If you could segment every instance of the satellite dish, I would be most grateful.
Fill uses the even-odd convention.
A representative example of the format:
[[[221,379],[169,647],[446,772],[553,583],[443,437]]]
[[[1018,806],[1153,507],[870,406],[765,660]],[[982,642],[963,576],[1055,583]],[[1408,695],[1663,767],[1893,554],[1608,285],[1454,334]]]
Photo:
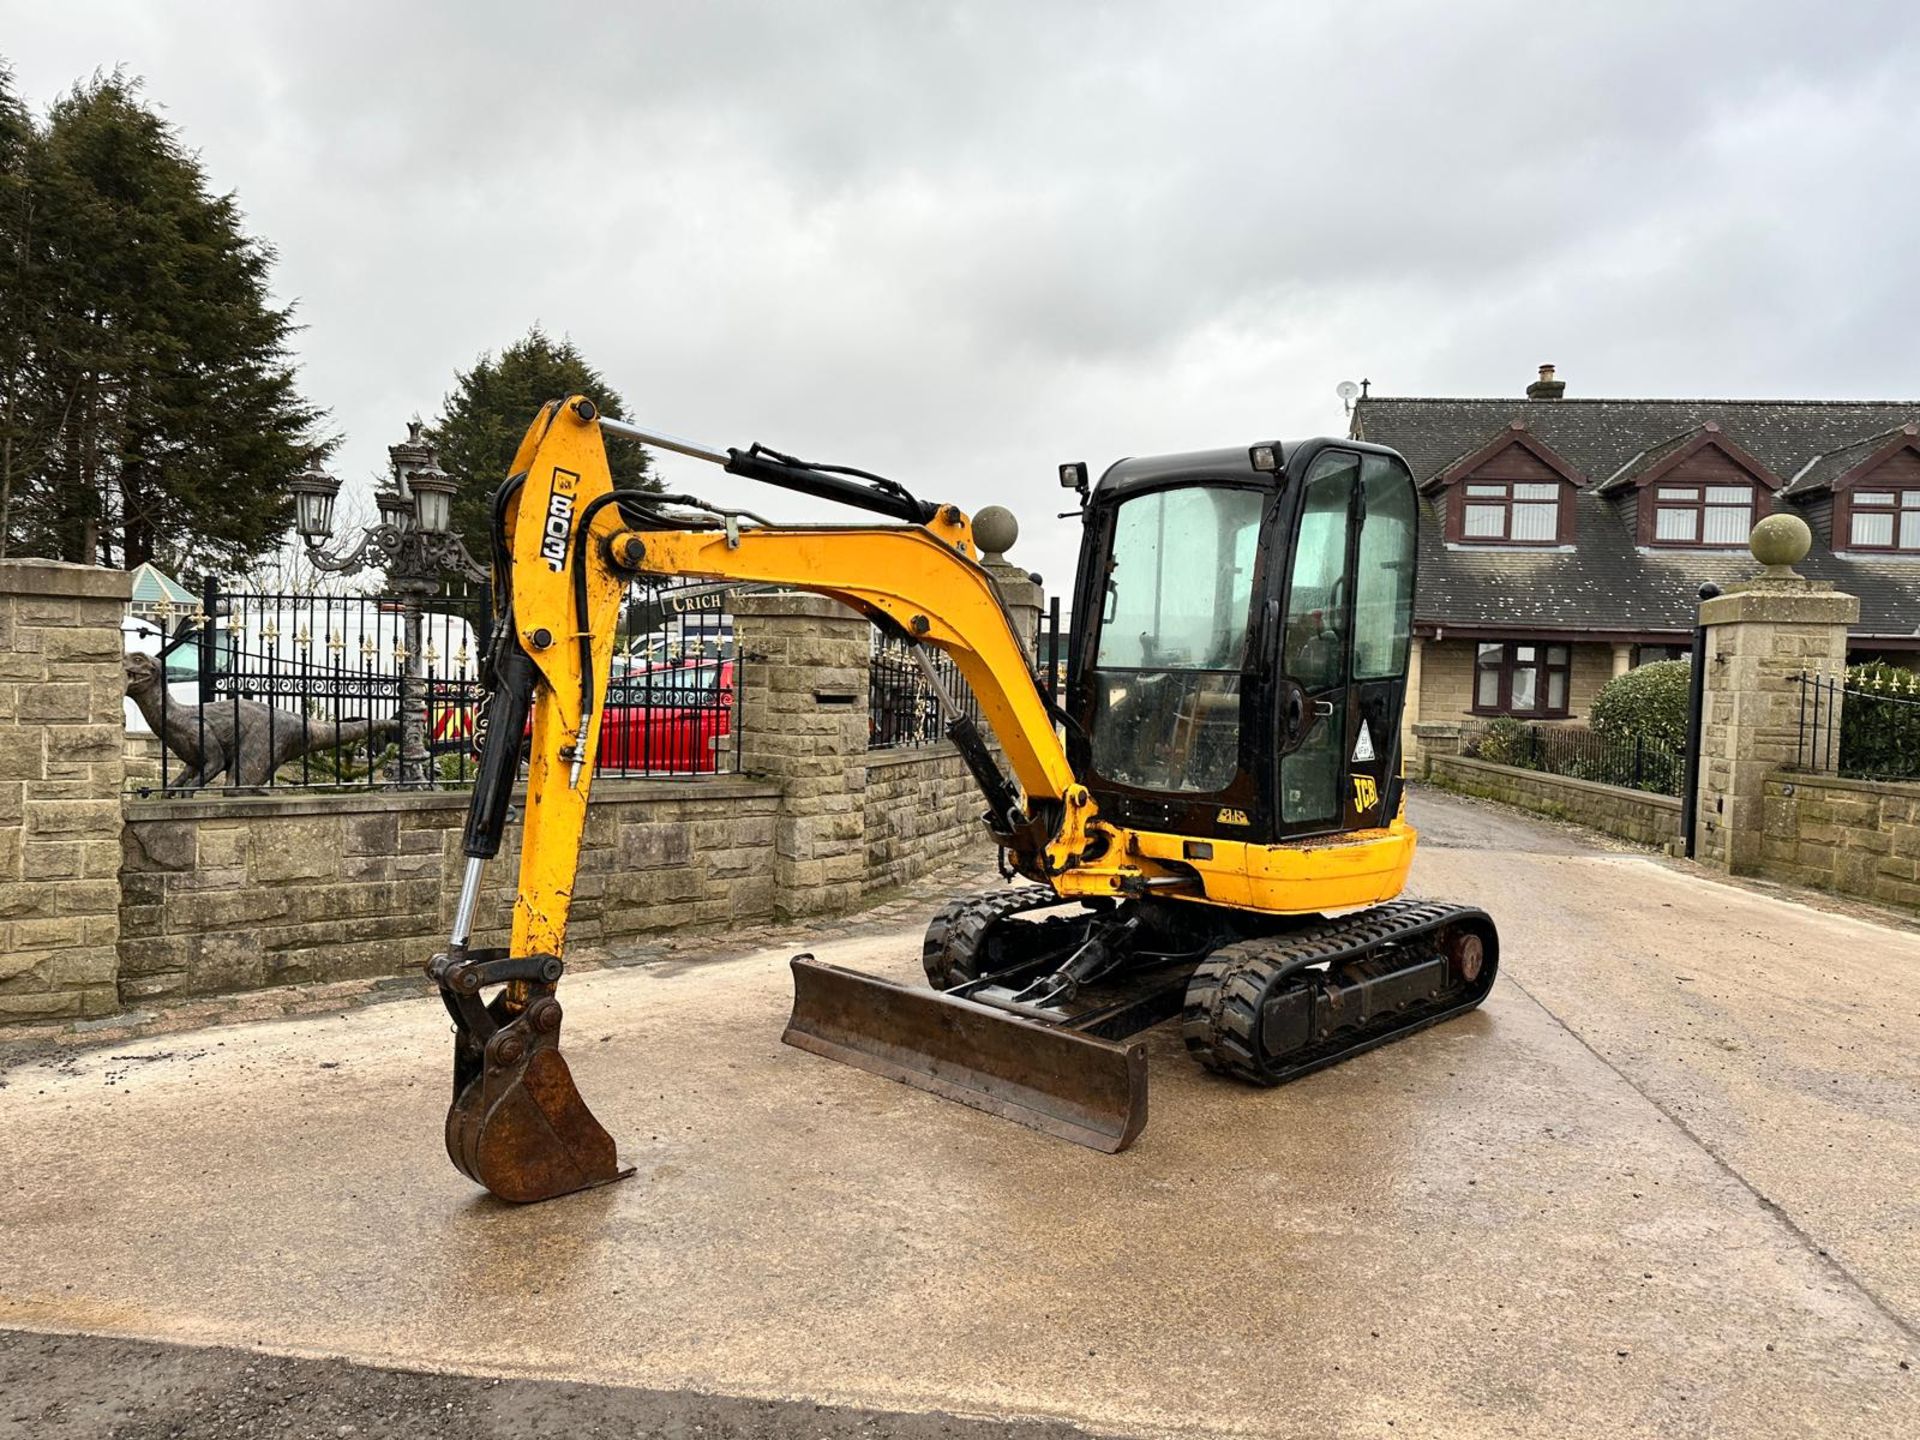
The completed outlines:
[[[1336,394],[1344,402],[1351,402],[1359,393],[1359,386],[1351,381],[1342,380],[1336,387]]]

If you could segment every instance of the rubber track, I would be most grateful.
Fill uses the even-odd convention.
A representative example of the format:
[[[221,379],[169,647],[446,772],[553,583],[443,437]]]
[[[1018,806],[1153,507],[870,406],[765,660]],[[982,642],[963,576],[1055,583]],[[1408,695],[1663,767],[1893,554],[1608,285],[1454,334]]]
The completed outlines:
[[[1197,968],[1189,984],[1181,1029],[1188,1049],[1205,1068],[1257,1085],[1271,1087],[1478,1005],[1491,988],[1497,965],[1497,943],[1490,918],[1476,908],[1429,901],[1394,901],[1286,934],[1231,943],[1216,950]],[[1429,1012],[1413,1011],[1404,1022],[1373,1034],[1363,1031],[1323,1050],[1315,1046],[1281,1059],[1277,1067],[1261,1055],[1258,1035],[1264,1001],[1276,986],[1305,967],[1358,958],[1383,946],[1416,938],[1465,917],[1484,920],[1490,940],[1482,975],[1465,999]]]
[[[929,924],[923,945],[923,968],[934,989],[945,990],[979,977],[975,962],[995,926],[1024,911],[1064,903],[1049,886],[1031,885],[958,899],[943,907]]]

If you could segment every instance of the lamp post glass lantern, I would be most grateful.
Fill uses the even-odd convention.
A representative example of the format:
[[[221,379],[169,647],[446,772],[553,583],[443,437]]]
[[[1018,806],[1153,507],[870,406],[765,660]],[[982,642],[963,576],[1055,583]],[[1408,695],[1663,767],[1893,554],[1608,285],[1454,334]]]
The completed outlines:
[[[428,726],[422,636],[423,607],[450,575],[478,585],[488,579],[488,568],[471,555],[451,526],[451,508],[459,482],[439,467],[436,448],[423,438],[421,421],[410,421],[408,439],[388,448],[392,484],[375,495],[380,521],[364,528],[357,544],[344,555],[324,548],[332,533],[332,511],[341,483],[315,466],[289,484],[296,505],[296,526],[309,560],[321,571],[350,575],[371,567],[384,573],[387,589],[400,600],[404,636],[400,650],[401,744],[394,778],[404,786],[430,787],[436,781],[426,738]]]
[[[341,481],[328,475],[315,463],[292,482],[289,487],[295,498],[297,532],[310,547],[327,539],[331,534],[334,503]]]
[[[435,464],[412,472],[408,479],[413,498],[414,523],[420,534],[432,536],[446,535],[450,527],[452,499],[458,488],[458,482]]]

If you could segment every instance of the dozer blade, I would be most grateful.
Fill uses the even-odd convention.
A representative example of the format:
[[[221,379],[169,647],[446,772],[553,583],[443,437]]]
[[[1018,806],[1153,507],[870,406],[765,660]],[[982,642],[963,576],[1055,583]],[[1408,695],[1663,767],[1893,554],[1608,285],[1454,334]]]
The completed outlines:
[[[460,1088],[446,1121],[447,1152],[457,1168],[503,1201],[533,1203],[625,1178],[633,1169],[619,1167],[614,1140],[589,1111],[558,1048],[559,1006],[550,998],[538,1002],[525,1019],[501,1028],[485,1046],[483,1068]]]
[[[1108,1041],[928,989],[905,986],[801,956],[793,958],[794,1003],[784,1042],[1106,1153],[1122,1151],[1137,1137],[1147,1120],[1147,1063],[1143,1044]]]

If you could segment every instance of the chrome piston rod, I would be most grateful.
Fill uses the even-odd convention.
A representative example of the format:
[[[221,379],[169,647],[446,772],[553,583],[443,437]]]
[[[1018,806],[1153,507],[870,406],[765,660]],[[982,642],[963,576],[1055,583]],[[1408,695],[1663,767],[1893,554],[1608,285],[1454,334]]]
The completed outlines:
[[[646,429],[601,415],[598,422],[603,433],[661,448],[722,466],[729,464],[730,457],[727,451],[689,440]]]
[[[468,857],[453,922],[450,939],[452,947],[465,949],[471,937],[480,885],[486,861],[477,857]]]

